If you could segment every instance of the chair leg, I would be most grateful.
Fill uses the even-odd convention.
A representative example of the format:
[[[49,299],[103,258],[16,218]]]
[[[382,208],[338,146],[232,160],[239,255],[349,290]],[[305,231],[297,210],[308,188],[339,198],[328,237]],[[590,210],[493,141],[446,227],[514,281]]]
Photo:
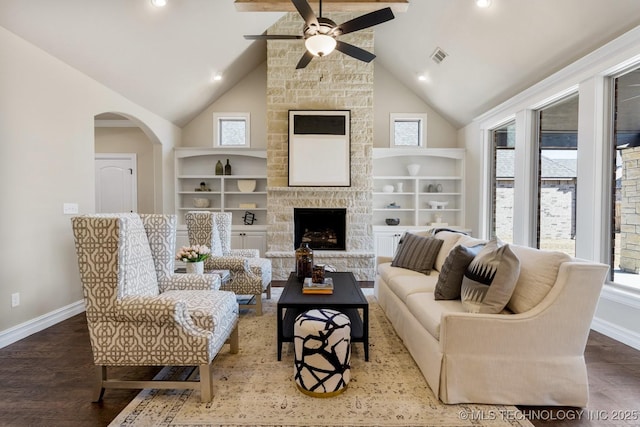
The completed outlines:
[[[267,287],[265,293],[266,291],[266,299],[271,299],[271,283],[269,283]]]
[[[103,386],[103,381],[107,380],[107,366],[95,365],[96,375],[96,381],[93,392],[94,402],[98,402],[102,401],[104,395],[105,389]]]
[[[212,375],[211,364],[201,364],[199,367],[200,384],[201,392],[201,402],[206,403],[211,401],[213,397],[213,384]]]
[[[239,350],[239,336],[238,325],[237,323],[234,329],[230,335],[228,341],[230,345],[230,353],[235,354],[237,354]]]
[[[262,293],[258,293],[260,294],[255,295],[256,301],[255,303],[256,315],[260,316],[263,314],[262,309]]]

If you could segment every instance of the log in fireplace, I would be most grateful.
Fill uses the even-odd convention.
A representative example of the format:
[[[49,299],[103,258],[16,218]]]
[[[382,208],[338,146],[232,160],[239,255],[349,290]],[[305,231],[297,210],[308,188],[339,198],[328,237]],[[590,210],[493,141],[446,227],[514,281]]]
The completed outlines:
[[[302,242],[306,242],[314,250],[346,250],[346,208],[294,208],[294,249],[299,247]]]

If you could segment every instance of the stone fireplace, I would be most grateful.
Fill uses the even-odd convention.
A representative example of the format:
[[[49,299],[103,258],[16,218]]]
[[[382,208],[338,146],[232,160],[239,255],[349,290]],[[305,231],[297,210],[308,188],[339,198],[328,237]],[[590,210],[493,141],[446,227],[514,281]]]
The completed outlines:
[[[337,52],[322,58],[314,58],[305,69],[296,70],[296,65],[304,51],[304,44],[287,41],[269,41],[267,45],[267,256],[272,260],[274,280],[285,280],[294,269],[295,231],[294,209],[308,208],[345,210],[345,236],[344,249],[314,250],[314,261],[335,266],[339,270],[353,272],[358,280],[373,280],[375,276],[375,257],[373,245],[372,218],[373,78],[373,63],[366,64]],[[350,159],[351,187],[288,187],[288,114],[289,110],[349,110],[351,114]],[[296,34],[304,24],[298,13],[288,13],[267,31],[273,34]],[[340,39],[373,52],[373,30],[369,29],[346,35]],[[341,13],[330,16],[337,22],[347,21],[356,15]]]

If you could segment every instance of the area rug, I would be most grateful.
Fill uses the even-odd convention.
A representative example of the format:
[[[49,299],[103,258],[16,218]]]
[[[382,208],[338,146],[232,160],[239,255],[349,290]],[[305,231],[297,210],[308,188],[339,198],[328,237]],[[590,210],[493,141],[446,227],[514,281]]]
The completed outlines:
[[[241,311],[239,328],[240,338],[240,353],[230,355],[227,345],[214,360],[214,399],[209,403],[201,403],[199,390],[143,390],[114,420],[109,426],[169,426],[173,427],[214,426],[532,426],[515,407],[491,405],[445,405],[434,396],[421,373],[376,302],[370,289],[365,289],[370,305],[370,362],[364,362],[363,344],[352,343],[351,368],[351,380],[345,392],[333,398],[314,398],[298,392],[293,377],[293,345],[285,342],[281,361],[277,361],[276,328],[276,304],[282,288],[274,288],[271,300],[265,301],[263,316],[256,316],[253,311]],[[187,368],[165,368],[158,376],[179,378],[189,374]]]

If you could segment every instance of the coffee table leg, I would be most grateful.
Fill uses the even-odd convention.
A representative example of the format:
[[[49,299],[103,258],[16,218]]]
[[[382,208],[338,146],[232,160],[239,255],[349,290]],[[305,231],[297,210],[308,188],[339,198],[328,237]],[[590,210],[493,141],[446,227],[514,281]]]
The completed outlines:
[[[363,308],[363,338],[365,358],[365,361],[369,362],[369,318],[368,305]]]
[[[283,334],[283,324],[282,311],[282,307],[278,307],[277,310],[277,360],[280,361],[281,359],[281,349]]]

